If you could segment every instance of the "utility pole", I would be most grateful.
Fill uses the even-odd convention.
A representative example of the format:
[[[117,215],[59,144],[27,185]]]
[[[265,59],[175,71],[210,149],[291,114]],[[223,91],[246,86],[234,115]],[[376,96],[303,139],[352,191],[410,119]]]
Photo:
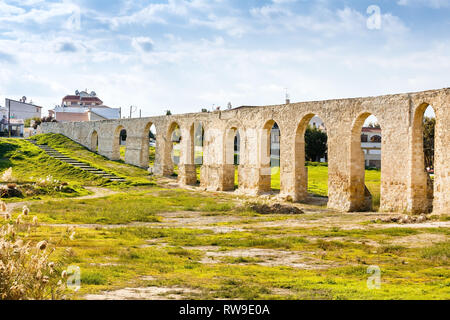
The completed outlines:
[[[133,114],[136,110],[137,112],[137,107],[135,106],[130,106],[130,120],[132,117],[132,112]]]
[[[8,105],[8,136],[11,137],[11,132],[10,119],[11,115],[10,108],[10,101],[11,100],[7,99]]]

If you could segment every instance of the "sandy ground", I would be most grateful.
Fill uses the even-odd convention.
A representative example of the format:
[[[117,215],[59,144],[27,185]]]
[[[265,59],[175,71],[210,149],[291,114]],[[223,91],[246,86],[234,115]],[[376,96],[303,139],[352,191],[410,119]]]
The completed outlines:
[[[94,193],[92,195],[70,198],[76,200],[92,199],[105,197],[111,195],[116,194],[117,192],[106,188],[96,187],[83,187],[86,189]],[[7,204],[7,212],[11,212],[18,208],[20,208],[26,205],[43,203],[44,202],[48,200],[41,200],[39,201],[26,201],[11,203]],[[53,199],[56,201],[61,200],[61,201],[69,199],[67,198],[61,198],[59,199]],[[0,212],[0,216],[2,216],[5,214]]]
[[[84,296],[84,299],[89,300],[180,300],[185,299],[187,294],[192,294],[199,293],[199,291],[194,290],[186,288],[176,287],[151,287],[133,288],[125,288],[113,291],[109,291],[98,294],[89,294]]]

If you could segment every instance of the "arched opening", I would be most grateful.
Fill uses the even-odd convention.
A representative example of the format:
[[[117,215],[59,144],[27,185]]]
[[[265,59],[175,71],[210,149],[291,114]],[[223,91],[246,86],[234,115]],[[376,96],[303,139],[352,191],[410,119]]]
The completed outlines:
[[[262,176],[260,188],[260,191],[265,192],[269,192],[273,191],[278,192],[280,191],[280,147],[281,135],[279,126],[275,121],[271,120],[264,125],[262,139],[261,159],[260,157],[262,169],[261,172]]]
[[[233,163],[235,167],[235,178],[234,183],[235,189],[239,189],[239,173],[240,159],[241,142],[241,138],[239,130],[237,130],[235,134],[234,141],[234,163]]]
[[[156,134],[157,134],[156,129],[156,127],[153,123],[150,127],[149,131],[148,129],[149,145],[149,155],[148,159],[149,159],[150,166],[154,167],[156,160],[157,149],[157,145]]]
[[[182,139],[180,127],[175,121],[170,125],[168,134],[169,140],[169,150],[170,158],[169,169],[172,173],[172,176],[178,176],[179,170],[178,172],[178,167],[180,163],[181,153],[181,139]]]
[[[382,159],[382,129],[377,117],[369,113],[362,113],[356,120],[353,126],[351,140],[351,164],[350,168],[351,174],[351,200],[352,206],[351,211],[378,211],[381,203],[381,181]]]
[[[226,141],[225,142],[225,190],[230,191],[237,189],[239,186],[239,176],[240,156],[241,140],[241,136],[239,131],[236,126],[228,129],[225,136]]]
[[[125,159],[126,148],[127,142],[126,144],[127,138],[127,131],[124,129],[123,128],[120,132],[119,138],[120,152],[120,159],[124,161]]]
[[[306,199],[309,193],[316,197],[328,197],[328,143],[327,130],[324,122],[319,116],[312,114],[307,114],[301,121],[297,128],[295,144],[295,175],[296,179],[295,184],[296,196],[296,200],[302,200]]]
[[[141,166],[145,168],[149,167],[154,168],[156,160],[156,146],[157,148],[156,139],[156,126],[150,122],[145,126],[142,138],[141,155]]]
[[[123,126],[119,125],[115,130],[113,140],[112,152],[111,159],[114,160],[120,160],[122,159],[121,155],[123,152],[123,156],[125,156],[126,146],[126,131]],[[125,144],[123,144],[123,139],[125,139]],[[125,132],[125,137],[124,135]]]
[[[435,136],[436,118],[434,110],[432,106],[424,103],[417,108],[415,115],[413,126],[413,153],[411,179],[412,179],[412,211],[416,213],[432,212],[433,208],[434,192],[435,160],[434,149],[435,151]]]
[[[197,183],[201,182],[200,181],[201,168],[203,164],[203,151],[204,133],[204,129],[202,123],[198,122],[194,123],[192,130],[194,131],[191,133],[193,136],[193,146],[194,162],[196,169]]]
[[[98,152],[98,135],[97,131],[94,130],[91,135],[91,151],[96,152]]]

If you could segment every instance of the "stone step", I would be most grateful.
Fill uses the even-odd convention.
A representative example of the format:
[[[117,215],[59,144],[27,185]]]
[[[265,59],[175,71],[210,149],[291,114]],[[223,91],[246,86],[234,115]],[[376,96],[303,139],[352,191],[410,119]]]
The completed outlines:
[[[67,155],[63,154],[49,146],[45,145],[38,145],[35,140],[28,140],[33,144],[41,149],[48,155],[55,159],[68,164],[99,177],[106,179],[113,182],[126,182],[126,179],[118,177],[113,174],[109,174],[102,170],[91,166],[87,164],[71,158]]]

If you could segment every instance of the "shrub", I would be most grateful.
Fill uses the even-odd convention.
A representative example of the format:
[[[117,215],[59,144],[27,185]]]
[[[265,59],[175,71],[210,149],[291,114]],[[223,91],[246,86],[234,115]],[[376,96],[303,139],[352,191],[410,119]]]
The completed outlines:
[[[63,298],[63,292],[65,288],[60,270],[61,265],[50,260],[51,255],[55,250],[50,248],[47,240],[43,240],[37,243],[33,243],[28,239],[31,228],[37,226],[37,217],[32,218],[28,216],[29,210],[25,206],[23,212],[13,223],[10,213],[6,211],[6,205],[2,202],[0,207],[8,223],[4,225],[0,228],[0,300],[29,300],[58,299]],[[23,239],[18,234],[27,230]]]

